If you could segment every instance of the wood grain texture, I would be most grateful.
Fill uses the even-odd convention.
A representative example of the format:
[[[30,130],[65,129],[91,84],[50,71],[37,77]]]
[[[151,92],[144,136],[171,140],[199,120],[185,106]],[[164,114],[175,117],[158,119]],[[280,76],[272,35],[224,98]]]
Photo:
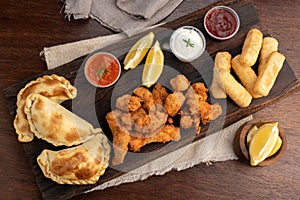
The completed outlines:
[[[92,20],[81,20],[68,22],[59,12],[62,6],[61,1],[17,1],[0,1],[1,12],[0,17],[0,48],[1,56],[0,60],[1,96],[0,110],[2,118],[0,125],[2,146],[0,170],[1,174],[0,181],[6,185],[0,189],[0,199],[40,199],[41,195],[36,185],[35,178],[21,146],[13,133],[12,120],[7,107],[8,103],[4,98],[3,89],[19,81],[40,73],[46,70],[45,64],[39,57],[39,51],[45,46],[49,46],[112,33],[107,29],[102,27],[96,22]],[[267,117],[278,121],[282,124],[287,136],[288,145],[286,153],[280,161],[274,165],[268,167],[252,168],[245,165],[238,161],[215,163],[211,166],[201,164],[181,172],[171,172],[159,177],[152,177],[146,180],[130,184],[126,184],[79,196],[73,199],[158,199],[180,199],[184,198],[197,199],[201,197],[209,199],[217,198],[221,199],[232,198],[298,199],[300,195],[299,150],[298,145],[300,141],[299,136],[300,126],[299,128],[300,111],[298,106],[300,94],[298,89],[296,93],[256,113],[255,117]],[[299,4],[295,1],[276,2],[272,1],[253,1],[253,5],[257,10],[261,22],[257,25],[266,32],[270,33],[279,40],[279,48],[285,55],[297,78],[300,77],[299,61],[300,38]],[[181,16],[197,9],[198,1],[194,0],[185,0],[171,16]]]

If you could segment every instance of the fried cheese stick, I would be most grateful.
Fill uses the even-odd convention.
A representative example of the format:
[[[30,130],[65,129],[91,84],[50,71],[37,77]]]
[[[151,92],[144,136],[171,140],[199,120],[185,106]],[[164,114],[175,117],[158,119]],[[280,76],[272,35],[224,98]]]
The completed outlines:
[[[242,52],[240,58],[240,63],[244,66],[250,67],[254,65],[256,62],[261,48],[263,39],[263,35],[262,32],[257,29],[254,28],[254,29],[249,30],[246,37],[242,48]]]
[[[272,88],[278,75],[278,74],[282,67],[284,63],[285,57],[284,55],[276,51],[275,51],[271,53],[262,69],[263,71],[259,74],[256,82],[254,86],[254,92],[259,94],[263,96],[267,96]]]
[[[262,70],[263,66],[265,66],[265,62],[266,62],[270,54],[275,51],[278,51],[278,42],[275,38],[271,37],[265,37],[264,39],[263,37],[262,47],[260,52],[260,56],[258,70],[258,74],[260,74]]]
[[[254,71],[251,67],[246,67],[240,64],[240,55],[236,55],[232,60],[232,67],[234,71],[237,75],[242,83],[242,84],[252,96],[254,98],[258,98],[262,96],[257,94],[253,91],[253,90],[255,83],[257,79],[257,76]]]
[[[223,70],[221,70],[220,73],[220,77],[223,83],[226,94],[239,106],[242,107],[246,107],[250,104],[252,100],[252,96],[251,95],[241,84],[237,82],[233,76],[227,71]]]
[[[210,88],[211,94],[212,92],[213,97],[218,99],[221,98],[226,98],[226,94],[224,90],[223,84],[220,79],[219,71],[222,69],[226,71],[230,72],[231,64],[231,59],[232,57],[230,53],[228,52],[218,52],[216,55],[215,59],[215,63],[213,71],[213,78],[212,83]]]

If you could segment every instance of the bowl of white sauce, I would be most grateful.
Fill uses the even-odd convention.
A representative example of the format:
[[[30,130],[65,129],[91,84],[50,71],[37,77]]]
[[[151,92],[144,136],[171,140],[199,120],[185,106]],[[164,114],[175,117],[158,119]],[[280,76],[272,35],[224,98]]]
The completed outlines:
[[[185,62],[190,62],[196,59],[202,55],[205,49],[206,45],[206,41],[204,36],[202,32],[198,29],[192,26],[184,26],[175,30],[172,34],[170,38],[170,47],[172,52],[180,61]]]

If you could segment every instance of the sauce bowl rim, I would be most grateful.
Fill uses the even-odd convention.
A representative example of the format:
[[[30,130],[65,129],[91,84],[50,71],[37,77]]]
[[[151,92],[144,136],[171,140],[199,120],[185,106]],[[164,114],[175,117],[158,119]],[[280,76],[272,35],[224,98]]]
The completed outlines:
[[[207,33],[212,37],[219,40],[226,40],[232,38],[238,31],[240,27],[240,20],[239,16],[235,10],[227,6],[216,6],[207,11],[204,17],[204,27]],[[224,37],[219,37],[211,33],[207,27],[206,24],[208,14],[209,14],[213,11],[218,9],[222,9],[221,8],[225,9],[233,14],[235,18],[237,23],[236,28],[236,29],[231,35]]]
[[[108,52],[100,51],[96,52],[95,52],[88,55],[84,61],[84,74],[89,83],[96,87],[101,88],[105,88],[111,86],[116,83],[119,78],[121,74],[121,65],[117,57],[112,54]],[[112,57],[116,62],[117,60],[118,69],[119,67],[119,72],[117,78],[111,83],[107,85],[99,85],[92,82],[87,74],[87,69],[86,71],[87,65],[88,65],[90,60],[95,57],[99,55],[104,55],[102,54]]]
[[[186,26],[182,26],[176,29],[175,29],[170,38],[169,45],[170,43],[170,48],[173,54],[180,60],[184,62],[190,62],[197,59],[198,58],[203,54],[206,48],[206,39],[203,33],[197,28],[193,26],[187,25]],[[200,55],[198,55],[192,59],[187,59],[185,58],[181,55],[177,53],[173,46],[172,41],[174,40],[175,34],[179,29],[192,29],[198,33],[203,43],[203,46],[199,54]]]

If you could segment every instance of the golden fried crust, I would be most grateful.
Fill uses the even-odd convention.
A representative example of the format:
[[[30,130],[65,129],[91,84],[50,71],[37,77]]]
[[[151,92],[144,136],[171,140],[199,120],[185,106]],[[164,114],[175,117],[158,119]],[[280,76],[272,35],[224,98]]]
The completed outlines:
[[[116,117],[120,116],[117,112],[111,111],[113,112],[109,112],[106,116],[106,119],[107,121],[113,136],[113,140],[114,156],[112,162],[113,165],[118,165],[123,163],[124,159],[128,149],[128,145],[130,140],[130,136],[126,129],[121,127],[118,121],[117,122],[118,118]]]
[[[261,73],[260,73],[254,86],[254,92],[255,92],[263,96],[267,96],[272,88],[278,75],[278,74],[281,69],[283,65],[285,60],[285,56],[282,54],[278,52],[272,52],[269,57],[265,64],[265,67],[264,65]]]
[[[224,70],[230,72],[231,66],[231,59],[232,57],[230,53],[225,51],[226,52],[218,52],[215,57],[215,62],[213,72],[213,78],[212,83],[210,88],[212,95],[216,98],[226,98],[226,94],[222,83],[220,79],[219,72],[220,70]]]
[[[163,106],[166,99],[168,95],[167,91],[166,90],[162,85],[158,84],[157,83],[154,87],[152,92],[153,98],[156,104],[162,105]]]
[[[252,95],[239,83],[236,80],[229,72],[225,71],[221,71],[220,76],[222,81],[224,85],[224,88],[226,93],[238,106],[242,107],[246,107],[251,103],[252,99]]]
[[[192,116],[188,115],[186,116],[182,116],[180,119],[180,127],[184,128],[185,129],[192,128],[193,126],[193,120]]]
[[[212,105],[205,101],[200,101],[199,104],[200,114],[200,118],[202,123],[205,124],[209,123],[210,121],[215,119],[220,115],[222,114],[222,110],[220,105],[216,103]]]
[[[256,62],[259,55],[260,50],[262,45],[263,38],[263,34],[257,29],[251,29],[247,34],[246,38],[244,42],[240,59],[240,63],[244,66],[246,67],[250,67],[254,65]]]
[[[90,140],[84,144],[71,148],[58,151],[45,150],[38,156],[37,161],[41,169],[46,177],[60,184],[92,184],[96,183],[100,176],[104,174],[105,170],[108,166],[109,159],[110,155],[110,147],[107,140],[106,136],[102,134],[98,134]]]
[[[183,75],[177,75],[177,76],[171,79],[170,81],[171,87],[172,87],[174,91],[185,91],[190,85],[190,81]]]
[[[17,96],[17,113],[14,122],[14,126],[18,135],[18,140],[21,142],[29,142],[33,140],[34,134],[30,130],[26,115],[24,111],[25,104],[27,97],[31,94],[40,94],[48,98],[57,103],[60,103],[68,99],[74,99],[77,95],[77,91],[75,87],[71,85],[69,81],[63,77],[53,74],[51,75],[46,75],[30,82],[22,89],[19,92]]]
[[[140,98],[136,96],[132,96],[128,94],[126,94],[122,96],[118,98],[117,97],[116,103],[116,107],[121,110],[126,112],[131,111],[135,111],[141,107],[141,98]]]
[[[188,90],[185,96],[186,96],[187,99],[193,99],[199,101],[206,101],[207,99],[207,94],[208,90],[203,83],[197,82],[193,84]]]
[[[164,142],[162,143],[168,142],[172,140],[176,141],[180,140],[181,136],[180,135],[180,130],[179,128],[172,125],[165,125],[162,129],[155,134],[149,137],[133,137],[131,138],[129,143],[130,149],[136,152],[140,151],[140,147],[141,148],[147,144],[154,142]]]
[[[101,128],[94,129],[94,128],[91,124],[68,110],[62,106],[41,95],[37,94],[30,94],[26,100],[26,104],[24,110],[27,116],[30,129],[38,138],[45,140],[55,146],[65,145],[66,146],[71,146],[83,143],[102,131]]]
[[[141,99],[143,103],[144,108],[148,111],[155,105],[155,101],[154,101],[152,93],[147,89],[143,87],[140,87],[134,90],[134,95],[135,95],[140,98],[141,98]]]
[[[227,97],[222,83],[220,79],[219,71],[215,66],[213,69],[213,79],[210,87],[210,91],[214,98],[218,99],[222,99]]]
[[[279,43],[278,42],[275,38],[271,37],[265,37],[263,38],[262,47],[260,52],[260,56],[258,70],[258,74],[259,74],[263,71],[263,67],[268,59],[268,58],[272,52],[277,51],[278,51],[278,47]]]
[[[223,52],[218,52],[215,57],[215,66],[218,70],[222,70],[221,69],[225,70],[229,72],[231,68],[231,59],[232,57],[230,53],[225,51]]]
[[[142,105],[141,104],[141,100],[142,102],[141,98],[135,96],[131,96],[129,100],[128,107],[129,111],[135,111],[139,109]]]
[[[169,94],[166,99],[166,101],[164,107],[168,115],[172,116],[172,117],[176,115],[179,111],[185,100],[185,99],[184,95],[180,92],[174,92],[176,93]]]
[[[180,124],[182,128],[196,128],[196,134],[200,133],[201,113],[203,118],[202,123],[206,123],[218,117],[222,112],[221,107],[217,104],[211,105],[206,102],[208,90],[203,83],[194,83],[188,90],[185,95],[180,91],[174,91],[174,93],[168,94],[164,88],[160,84],[155,85],[152,94],[148,89],[141,87],[134,90],[133,96],[137,97],[141,99],[142,106],[133,111],[127,111],[115,110],[107,114],[106,118],[113,135],[114,153],[113,164],[118,165],[123,163],[128,149],[137,152],[145,145],[154,142],[162,142],[177,141],[181,139],[180,128],[174,126],[173,117],[178,114],[181,115]],[[147,102],[151,102],[156,102],[150,107],[145,106]],[[202,106],[199,106],[199,101],[204,102]],[[184,104],[187,98],[187,105]]]
[[[258,98],[262,96],[258,94],[256,94],[253,90],[254,86],[257,79],[257,77],[254,71],[251,67],[246,67],[240,64],[240,55],[236,55],[232,60],[232,67],[235,72],[239,78],[242,83],[242,84],[252,96],[254,98]]]

